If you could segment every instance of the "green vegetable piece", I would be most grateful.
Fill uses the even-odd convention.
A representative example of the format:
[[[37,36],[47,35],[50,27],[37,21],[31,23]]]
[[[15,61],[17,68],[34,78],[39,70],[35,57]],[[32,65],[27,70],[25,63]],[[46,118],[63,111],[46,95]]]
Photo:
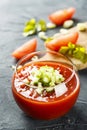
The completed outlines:
[[[60,83],[64,81],[64,77],[59,73],[60,72],[56,70],[52,67],[45,65],[47,66],[42,66],[38,69],[34,70],[32,70],[31,75],[30,74],[31,80],[30,85],[35,86],[36,86],[36,89],[37,93],[42,94],[42,93],[44,90],[48,92],[50,92],[54,90],[55,85]]]
[[[59,52],[63,54],[67,54],[67,53],[69,49],[67,46],[62,46],[59,51]]]
[[[36,20],[34,18],[30,20],[25,23],[25,26],[29,25],[33,25],[32,26],[36,24]]]
[[[26,36],[32,35],[36,33],[36,20],[34,19],[29,20],[27,23],[26,23],[23,31],[23,35]]]
[[[76,45],[71,43],[70,41],[68,44],[68,46],[69,48],[74,49],[75,49]]]
[[[54,87],[47,87],[46,90],[48,92],[52,92],[54,89]]]
[[[86,51],[86,49],[82,47],[79,48],[81,52],[85,53]]]
[[[36,33],[36,30],[29,30],[28,32],[24,32],[23,35],[24,37],[32,35]]]
[[[64,77],[60,74],[56,76],[56,84],[58,84],[64,81]]]
[[[33,85],[38,85],[39,79],[38,77],[35,77],[33,81]]]
[[[36,25],[37,31],[37,32],[42,31],[46,31],[47,30],[46,23],[44,20],[39,20]]]
[[[48,42],[54,39],[53,37],[48,37],[45,42],[47,43]]]
[[[26,26],[25,25],[24,32],[29,32],[31,29],[32,31],[34,27],[30,25]]]
[[[78,59],[80,59],[83,63],[87,62],[87,55],[84,48],[83,47],[79,47],[75,49],[73,53],[73,56]]]
[[[76,45],[72,43],[68,43],[68,46],[62,46],[59,51],[61,53],[65,55],[73,57],[80,60],[80,61],[84,63],[87,62],[87,54],[85,48],[79,45]]]
[[[49,79],[48,75],[44,77],[43,78],[43,83],[47,83],[48,84],[49,83]]]
[[[38,94],[42,94],[42,93],[44,89],[41,85],[41,83],[39,83],[39,85],[36,90]]]

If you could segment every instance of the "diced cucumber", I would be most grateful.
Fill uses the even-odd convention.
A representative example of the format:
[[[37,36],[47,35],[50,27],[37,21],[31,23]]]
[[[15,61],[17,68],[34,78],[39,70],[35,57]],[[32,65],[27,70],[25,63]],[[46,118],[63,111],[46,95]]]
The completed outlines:
[[[38,94],[42,94],[42,93],[44,89],[42,86],[38,86],[36,90]]]
[[[30,76],[31,78],[31,83],[32,85],[36,85],[37,89],[36,90],[38,94],[42,94],[42,93],[44,90],[48,92],[50,92],[54,90],[55,85],[60,83],[64,81],[64,77],[59,73],[59,71],[54,69],[53,67],[49,66],[45,65],[47,66],[42,66],[39,68],[37,68],[34,72],[33,69]]]
[[[48,92],[52,92],[54,89],[54,87],[47,87],[46,90]]]

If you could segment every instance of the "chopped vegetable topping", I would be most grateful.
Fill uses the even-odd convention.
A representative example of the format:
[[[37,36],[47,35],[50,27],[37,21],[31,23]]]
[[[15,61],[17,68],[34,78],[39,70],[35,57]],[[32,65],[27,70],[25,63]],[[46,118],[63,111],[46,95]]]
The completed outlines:
[[[47,30],[46,23],[44,20],[39,20],[36,25],[37,32],[42,31],[46,31]]]
[[[32,25],[32,26],[36,24],[36,21],[33,17],[32,19],[26,22],[25,24],[26,26],[31,25]]]
[[[36,20],[34,19],[32,19],[28,21],[25,25],[23,33],[24,36],[32,35],[36,33]]]
[[[60,33],[65,34],[68,32],[68,29],[61,28],[60,31]]]
[[[52,92],[55,88],[55,86],[63,82],[64,80],[64,78],[62,74],[59,74],[61,73],[57,70],[56,70],[52,67],[45,65],[47,66],[42,66],[39,68],[36,67],[32,69],[29,76],[28,75],[29,82],[27,82],[27,80],[25,80],[26,82],[26,86],[28,84],[28,86],[35,86],[36,90],[38,94],[42,94],[43,91],[50,92]]]
[[[48,37],[45,42],[48,42],[53,40],[55,38],[53,37]]]
[[[65,55],[65,54],[69,56],[73,57],[80,60],[80,61],[84,63],[87,62],[87,54],[85,48],[79,45],[74,44],[70,42],[69,41],[68,46],[62,46],[59,51],[61,53]]]
[[[48,37],[45,35],[45,32],[39,32],[38,35],[42,40],[47,40]]]
[[[83,31],[83,32],[87,30],[86,24],[84,23],[79,23],[78,22],[77,27],[79,30],[79,31]]]
[[[26,23],[24,28],[23,35],[26,36],[32,35],[40,31],[46,31],[47,29],[46,24],[47,23],[43,20],[36,21],[35,19],[32,19],[30,20]]]
[[[43,21],[42,19],[38,21],[37,22],[34,18],[32,19],[31,19],[25,23],[25,26],[23,31],[23,35],[26,37],[27,36],[36,34],[38,32],[43,31],[44,32],[48,30],[46,29],[52,29],[56,27],[56,25],[52,23],[46,23],[44,19]],[[42,38],[42,37],[41,36],[41,38]]]
[[[51,23],[47,23],[47,28],[50,29],[56,28],[56,24]]]
[[[72,20],[68,20],[64,22],[63,25],[64,28],[69,28],[73,26],[74,25],[74,21]]]

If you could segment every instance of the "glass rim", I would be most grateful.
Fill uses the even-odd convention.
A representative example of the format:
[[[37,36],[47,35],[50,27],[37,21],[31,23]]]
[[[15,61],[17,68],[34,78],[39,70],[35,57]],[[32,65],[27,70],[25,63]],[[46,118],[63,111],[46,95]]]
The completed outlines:
[[[60,56],[66,60],[70,62],[66,63],[66,65],[70,66],[69,68],[72,70],[72,73],[66,81],[62,82],[65,83],[65,84],[68,83],[73,77],[74,76],[77,70],[76,66],[73,64],[73,62],[66,56],[58,52],[52,51],[51,50],[40,50],[40,51],[32,52],[32,53],[30,53],[21,58],[19,61],[17,62],[15,71],[17,75],[18,67],[21,66],[21,64],[23,62],[25,66],[25,63],[27,60],[30,60],[32,56],[38,55],[36,55],[41,53],[41,54],[50,53],[50,54],[54,54],[55,55],[58,56],[58,55]],[[64,62],[56,61],[55,59],[54,62],[58,63],[57,62],[62,64],[64,64]],[[48,60],[46,59],[46,61],[53,61],[53,60]],[[32,60],[28,62],[35,62]],[[36,61],[43,61],[43,60],[36,60]],[[22,80],[21,82],[23,82],[25,84]],[[68,63],[70,63],[69,65]],[[30,58],[30,59],[27,59]],[[73,66],[71,67],[71,66]],[[45,60],[44,61],[45,61]]]

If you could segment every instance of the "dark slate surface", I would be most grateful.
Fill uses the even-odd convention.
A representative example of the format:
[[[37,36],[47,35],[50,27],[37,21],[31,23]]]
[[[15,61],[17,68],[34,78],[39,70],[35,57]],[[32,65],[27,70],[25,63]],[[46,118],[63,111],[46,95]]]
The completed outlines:
[[[0,130],[80,130],[87,130],[87,70],[82,70],[84,71],[79,72],[81,83],[81,89],[80,94],[78,100],[75,105],[71,110],[69,113],[62,117],[61,118],[50,121],[42,121],[33,119],[27,116],[19,109],[14,100],[12,95],[11,88],[11,81],[12,73],[13,73],[10,67],[11,65],[15,64],[15,59],[11,57],[11,52],[26,41],[36,36],[33,36],[25,38],[22,36],[22,32],[24,25],[25,22],[29,19],[35,17],[36,19],[40,19],[42,18],[48,21],[47,15],[58,9],[65,8],[72,6],[74,6],[77,10],[75,15],[73,16],[77,23],[77,21],[81,22],[83,21],[87,21],[87,14],[86,16],[87,8],[87,0],[1,0],[0,3]],[[36,50],[42,50],[44,49],[43,42],[38,37],[38,49]],[[58,30],[58,29],[54,29],[56,30],[48,31],[47,34],[50,35],[54,33],[59,31]]]

